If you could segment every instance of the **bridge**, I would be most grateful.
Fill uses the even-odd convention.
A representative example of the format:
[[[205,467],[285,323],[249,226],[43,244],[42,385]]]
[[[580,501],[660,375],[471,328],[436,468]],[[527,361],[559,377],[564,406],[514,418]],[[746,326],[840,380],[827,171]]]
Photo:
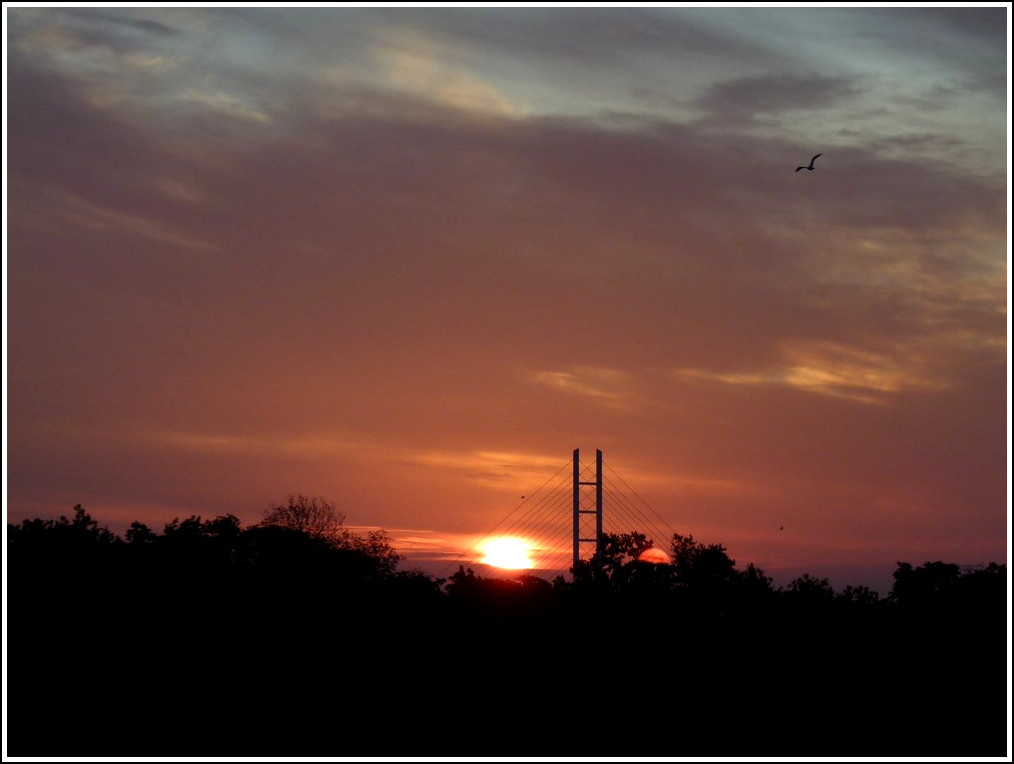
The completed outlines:
[[[505,517],[488,531],[468,550],[449,563],[441,576],[460,566],[480,571],[488,567],[502,571],[485,563],[487,545],[496,539],[507,538],[524,542],[529,563],[524,572],[548,578],[565,573],[580,561],[590,558],[595,552],[603,533],[617,534],[635,532],[643,533],[654,542],[654,546],[667,552],[674,530],[623,478],[604,461],[602,451],[596,449],[594,462],[581,461],[580,449],[574,449],[572,460],[565,463],[536,491],[526,497]]]

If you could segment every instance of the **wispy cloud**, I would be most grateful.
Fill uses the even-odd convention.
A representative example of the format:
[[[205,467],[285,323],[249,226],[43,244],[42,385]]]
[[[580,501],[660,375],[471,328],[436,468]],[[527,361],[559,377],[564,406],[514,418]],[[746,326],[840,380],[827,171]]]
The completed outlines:
[[[616,369],[593,367],[578,367],[570,370],[548,370],[531,372],[530,378],[535,383],[565,394],[578,396],[608,407],[625,408],[631,407],[630,387],[632,382],[631,374]]]
[[[928,375],[923,361],[918,355],[899,348],[893,354],[829,341],[806,342],[786,343],[781,347],[784,364],[771,368],[733,372],[688,368],[675,370],[677,378],[717,381],[725,384],[749,386],[781,386],[805,392],[844,398],[867,404],[882,404],[888,402],[891,395],[909,391],[946,389],[948,383]]]
[[[378,31],[374,49],[374,63],[382,83],[391,89],[435,102],[439,105],[487,115],[520,116],[524,111],[492,84],[449,59],[447,49],[418,29],[401,26],[390,26]]]
[[[209,110],[214,113],[242,121],[259,124],[265,124],[271,121],[270,115],[255,104],[250,103],[238,95],[218,90],[209,90],[187,89],[179,95],[180,103],[193,105],[197,107]]]
[[[68,194],[61,194],[60,199],[63,204],[60,214],[67,220],[83,227],[107,232],[111,234],[148,239],[156,242],[193,250],[212,252],[220,248],[216,245],[189,235],[178,228],[147,217],[123,212],[98,205]]]
[[[564,465],[566,456],[518,452],[463,451],[403,451],[396,456],[398,461],[414,465],[445,470],[464,475],[471,480],[486,484],[501,485],[531,481],[534,476],[548,477]]]
[[[362,444],[334,439],[306,437],[302,438],[259,436],[172,431],[155,431],[139,435],[141,440],[174,448],[201,453],[258,455],[294,458],[312,456],[316,458],[328,455],[355,453],[363,451]]]
[[[126,14],[110,13],[92,9],[85,11],[69,8],[63,11],[66,16],[73,18],[86,27],[99,28],[104,25],[122,29],[160,36],[174,36],[180,33],[177,28],[150,18],[131,14],[145,13],[136,9],[128,9]]]

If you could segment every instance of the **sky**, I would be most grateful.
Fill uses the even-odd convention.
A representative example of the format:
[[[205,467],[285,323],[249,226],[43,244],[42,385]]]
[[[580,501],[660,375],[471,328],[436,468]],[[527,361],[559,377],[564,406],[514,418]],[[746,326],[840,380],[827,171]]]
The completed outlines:
[[[596,5],[245,7],[240,5],[64,7],[5,4],[5,501],[8,522],[70,514],[77,503],[114,531],[142,521],[157,531],[174,517],[234,515],[251,524],[292,493],[332,500],[351,527],[385,529],[411,569],[458,558],[573,459],[602,450],[605,462],[672,530],[725,548],[739,568],[753,562],[782,586],[801,572],[887,593],[897,562],[1006,563],[1009,546],[1009,3],[949,7]]]

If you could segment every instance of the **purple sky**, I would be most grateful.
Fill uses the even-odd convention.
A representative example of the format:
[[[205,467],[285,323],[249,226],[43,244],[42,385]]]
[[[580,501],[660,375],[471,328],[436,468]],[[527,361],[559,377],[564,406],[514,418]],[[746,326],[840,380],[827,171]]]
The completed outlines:
[[[294,492],[331,499],[354,526],[385,528],[411,565],[468,547],[569,461],[574,447],[591,460],[595,451],[675,530],[725,547],[740,567],[753,562],[782,584],[801,571],[887,591],[897,561],[1006,562],[1009,543],[1009,197],[1009,7],[862,8],[498,7],[451,8],[6,7],[5,489],[8,522],[69,514],[77,502],[114,530],[139,519],[157,530],[174,517],[231,513],[250,523]],[[820,151],[814,172],[793,172]]]

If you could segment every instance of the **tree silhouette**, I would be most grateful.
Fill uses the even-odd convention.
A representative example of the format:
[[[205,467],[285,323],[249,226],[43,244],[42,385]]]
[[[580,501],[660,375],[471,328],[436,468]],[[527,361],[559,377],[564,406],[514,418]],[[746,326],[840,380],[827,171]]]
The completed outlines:
[[[642,562],[638,559],[644,551],[653,547],[653,541],[644,534],[635,531],[628,533],[602,533],[595,552],[589,560],[579,560],[572,569],[573,589],[585,596],[596,592],[601,595],[629,592],[635,581],[644,586],[649,580],[668,579],[669,566]],[[659,568],[664,568],[665,574],[656,575]]]
[[[310,497],[301,494],[288,496],[285,503],[274,504],[265,512],[261,525],[275,526],[304,533],[312,537],[324,539],[336,544],[341,543],[349,533],[344,527],[346,515],[336,509],[335,504],[321,497]]]
[[[146,525],[137,521],[133,521],[125,534],[126,543],[140,546],[149,545],[155,542],[157,535]]]
[[[695,541],[692,535],[683,536],[675,532],[671,542],[672,558],[677,583],[682,586],[698,589],[703,588],[714,590],[728,585],[736,578],[735,561],[730,558],[721,543],[707,545]]]
[[[751,562],[743,571],[738,569],[722,544],[706,544],[695,540],[693,536],[674,533],[671,543],[674,577],[683,604],[701,612],[720,613],[727,615],[753,610],[768,599],[772,593],[771,580],[762,570]]]
[[[835,600],[835,593],[828,578],[819,578],[805,573],[790,582],[787,589],[793,600],[805,606],[815,607],[828,605]]]
[[[1007,566],[992,562],[985,566],[965,572],[960,579],[957,596],[959,601],[966,612],[966,624],[974,623],[994,629],[1001,628],[1002,624],[998,622],[1001,614],[995,612],[993,603],[1009,597],[1007,573]]]
[[[395,574],[397,567],[402,558],[394,548],[386,531],[380,530],[369,530],[364,537],[348,530],[337,544],[338,547],[356,552],[365,559],[370,561],[370,566],[373,576],[380,577],[387,577]]]
[[[841,592],[835,595],[835,603],[842,606],[853,607],[862,607],[866,608],[878,605],[881,601],[878,593],[865,586],[859,586],[847,585]]]
[[[915,568],[908,562],[899,562],[893,574],[894,584],[889,597],[895,603],[905,608],[915,610],[933,610],[945,608],[951,605],[958,590],[961,573],[959,565],[938,561],[925,563]]]
[[[8,548],[19,550],[59,550],[71,552],[110,546],[119,540],[108,528],[99,525],[85,510],[82,505],[78,504],[74,506],[74,516],[72,520],[62,514],[58,520],[25,519],[18,525],[8,524]]]

